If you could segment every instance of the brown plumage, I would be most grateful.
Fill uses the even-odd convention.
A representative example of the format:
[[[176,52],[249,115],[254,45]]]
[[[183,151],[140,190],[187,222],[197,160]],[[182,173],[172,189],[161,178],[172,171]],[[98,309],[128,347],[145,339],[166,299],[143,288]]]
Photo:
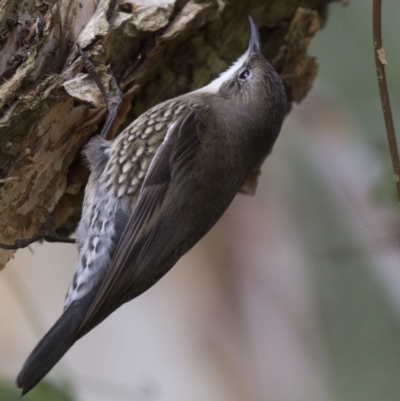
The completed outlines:
[[[261,54],[258,32],[254,23],[250,18],[251,36],[248,51],[225,73],[205,87],[156,106],[138,118],[111,143],[96,137],[87,147],[86,154],[92,171],[86,191],[82,218],[76,235],[80,252],[77,270],[68,292],[63,314],[32,352],[17,379],[17,384],[25,393],[39,382],[74,343],[120,306],[144,292],[159,280],[216,222],[231,202],[254,167],[262,162],[271,150],[280,130],[285,112],[285,94],[281,80]]]

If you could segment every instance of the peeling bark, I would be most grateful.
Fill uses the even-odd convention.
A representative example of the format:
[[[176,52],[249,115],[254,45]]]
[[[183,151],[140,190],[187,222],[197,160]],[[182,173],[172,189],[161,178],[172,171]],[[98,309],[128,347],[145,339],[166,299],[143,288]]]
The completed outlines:
[[[79,218],[84,186],[89,175],[81,156],[81,147],[101,128],[106,112],[105,106],[97,88],[85,72],[82,59],[78,55],[75,43],[79,43],[91,60],[95,61],[104,85],[108,85],[110,72],[115,76],[124,95],[124,103],[112,131],[112,135],[154,104],[204,85],[222,71],[244,51],[248,37],[246,14],[253,15],[260,29],[264,55],[274,66],[283,79],[288,97],[288,111],[293,101],[299,102],[309,91],[317,71],[315,59],[307,55],[307,48],[311,38],[320,28],[325,20],[327,5],[331,0],[229,0],[100,0],[96,1],[8,0],[0,3],[0,242],[13,243],[15,239],[29,237],[38,231],[44,219],[43,213],[34,206],[40,205],[52,211],[60,231],[65,235],[74,229]],[[0,251],[0,265],[5,264],[13,252]],[[252,192],[254,186],[244,190]],[[256,180],[257,172],[251,177]]]

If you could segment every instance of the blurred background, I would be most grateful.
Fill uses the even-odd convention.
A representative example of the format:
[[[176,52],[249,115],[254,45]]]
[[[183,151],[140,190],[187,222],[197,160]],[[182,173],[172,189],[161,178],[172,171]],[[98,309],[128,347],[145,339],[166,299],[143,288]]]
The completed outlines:
[[[285,122],[273,153],[265,164],[256,197],[238,196],[218,224],[161,282],[137,299],[121,308],[75,345],[48,376],[48,380],[28,395],[25,400],[80,401],[242,401],[246,400],[267,401],[387,401],[400,399],[400,213],[394,184],[376,80],[372,44],[372,2],[354,0],[346,7],[336,3],[331,5],[327,26],[313,39],[309,53],[317,57],[320,68],[313,90],[301,105],[295,106]],[[20,251],[0,275],[0,401],[19,400],[19,394],[12,389],[13,381],[29,352],[61,313],[66,290],[73,273],[76,254],[74,246],[45,244]],[[383,40],[388,61],[387,74],[396,127],[400,133],[400,2],[388,0],[383,3]]]

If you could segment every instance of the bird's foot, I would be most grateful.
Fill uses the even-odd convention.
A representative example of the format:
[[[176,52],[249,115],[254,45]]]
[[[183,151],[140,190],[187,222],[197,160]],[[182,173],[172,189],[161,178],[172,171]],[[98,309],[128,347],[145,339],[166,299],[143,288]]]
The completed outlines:
[[[39,240],[43,240],[47,242],[57,243],[55,242],[64,243],[75,243],[75,239],[65,238],[61,237],[54,231],[54,227],[55,223],[52,216],[48,210],[41,206],[35,206],[45,212],[46,216],[46,221],[44,224],[42,229],[35,235],[29,238],[17,240],[15,242],[13,245],[1,244],[0,242],[0,248],[12,250],[24,248],[35,242]]]
[[[77,42],[77,47],[80,54],[84,61],[85,67],[87,71],[93,78],[102,94],[107,106],[108,111],[108,115],[105,123],[100,134],[101,137],[105,139],[108,133],[114,122],[122,103],[122,94],[119,88],[116,80],[114,76],[110,73],[111,79],[110,83],[111,91],[107,91],[99,77],[92,63],[85,54],[79,44]]]

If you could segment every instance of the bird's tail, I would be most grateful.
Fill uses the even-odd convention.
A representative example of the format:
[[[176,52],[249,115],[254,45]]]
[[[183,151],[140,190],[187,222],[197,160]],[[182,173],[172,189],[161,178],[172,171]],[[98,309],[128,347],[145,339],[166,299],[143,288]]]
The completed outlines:
[[[16,383],[17,387],[22,389],[22,395],[26,394],[30,390],[45,376],[62,357],[76,341],[80,337],[77,334],[84,317],[88,304],[81,299],[72,303],[64,312],[53,326],[33,350],[25,362],[22,369],[17,378]]]

